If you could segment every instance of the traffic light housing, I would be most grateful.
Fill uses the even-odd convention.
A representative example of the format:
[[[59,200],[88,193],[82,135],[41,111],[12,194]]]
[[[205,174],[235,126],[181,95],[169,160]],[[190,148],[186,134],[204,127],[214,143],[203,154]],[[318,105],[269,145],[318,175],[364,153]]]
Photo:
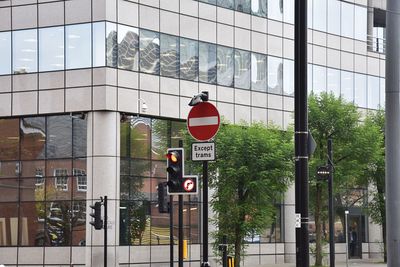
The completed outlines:
[[[167,151],[167,188],[167,194],[178,194],[183,192],[182,186],[182,182],[184,174],[184,152],[183,148],[169,148]]]
[[[169,213],[169,197],[167,193],[167,182],[162,182],[164,183],[159,183],[157,188],[158,194],[158,207],[159,213]]]
[[[94,226],[95,229],[98,230],[102,229],[103,225],[103,220],[101,220],[101,207],[102,203],[100,202],[95,202],[94,205],[90,205],[90,207],[93,211],[94,212],[89,215],[95,219],[89,223],[93,226]]]

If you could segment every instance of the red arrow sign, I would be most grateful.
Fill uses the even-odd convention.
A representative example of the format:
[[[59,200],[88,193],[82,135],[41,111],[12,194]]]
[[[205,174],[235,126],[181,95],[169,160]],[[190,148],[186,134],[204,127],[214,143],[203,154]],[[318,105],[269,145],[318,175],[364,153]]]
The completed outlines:
[[[220,116],[218,111],[216,107],[212,104],[208,102],[201,102],[195,106],[191,109],[188,115],[187,122],[187,127],[189,132],[195,140],[204,141],[209,140],[215,136],[218,131],[220,124]]]

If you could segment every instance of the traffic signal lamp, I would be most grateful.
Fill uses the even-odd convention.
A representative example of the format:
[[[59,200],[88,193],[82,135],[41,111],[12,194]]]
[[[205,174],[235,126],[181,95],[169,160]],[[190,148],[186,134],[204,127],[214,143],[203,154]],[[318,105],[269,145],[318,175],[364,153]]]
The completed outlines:
[[[167,182],[162,182],[164,183],[159,183],[157,188],[158,194],[158,207],[159,213],[169,213],[169,197],[167,193]]]
[[[93,226],[94,226],[95,229],[98,230],[102,229],[103,225],[103,220],[101,220],[101,207],[102,203],[100,202],[95,202],[94,205],[90,205],[90,207],[93,211],[94,212],[89,215],[95,219],[89,223]]]
[[[181,192],[182,192],[182,181],[184,174],[184,152],[183,148],[171,148],[167,150],[167,186],[168,186],[167,190],[168,194],[177,194]]]

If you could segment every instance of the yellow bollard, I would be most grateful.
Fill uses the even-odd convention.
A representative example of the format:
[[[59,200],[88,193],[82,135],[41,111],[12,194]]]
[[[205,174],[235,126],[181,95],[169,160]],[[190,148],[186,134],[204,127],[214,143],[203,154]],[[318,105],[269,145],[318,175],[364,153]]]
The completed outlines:
[[[235,266],[234,263],[234,258],[232,257],[228,257],[228,267],[234,267]]]
[[[188,240],[183,240],[183,259],[187,259],[188,257]]]

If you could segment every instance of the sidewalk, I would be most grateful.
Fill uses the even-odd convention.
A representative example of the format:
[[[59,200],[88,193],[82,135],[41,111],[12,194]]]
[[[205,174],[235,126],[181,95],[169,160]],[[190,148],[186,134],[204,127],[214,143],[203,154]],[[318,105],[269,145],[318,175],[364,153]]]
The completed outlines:
[[[346,262],[336,262],[335,267],[382,267],[386,267],[388,265],[387,264],[380,262],[376,260],[371,260],[365,259],[367,260],[350,260],[348,261],[348,265],[346,266]],[[294,267],[297,265],[294,263],[290,263],[288,264],[267,264],[257,265],[257,267]],[[310,262],[311,267],[313,263]]]

